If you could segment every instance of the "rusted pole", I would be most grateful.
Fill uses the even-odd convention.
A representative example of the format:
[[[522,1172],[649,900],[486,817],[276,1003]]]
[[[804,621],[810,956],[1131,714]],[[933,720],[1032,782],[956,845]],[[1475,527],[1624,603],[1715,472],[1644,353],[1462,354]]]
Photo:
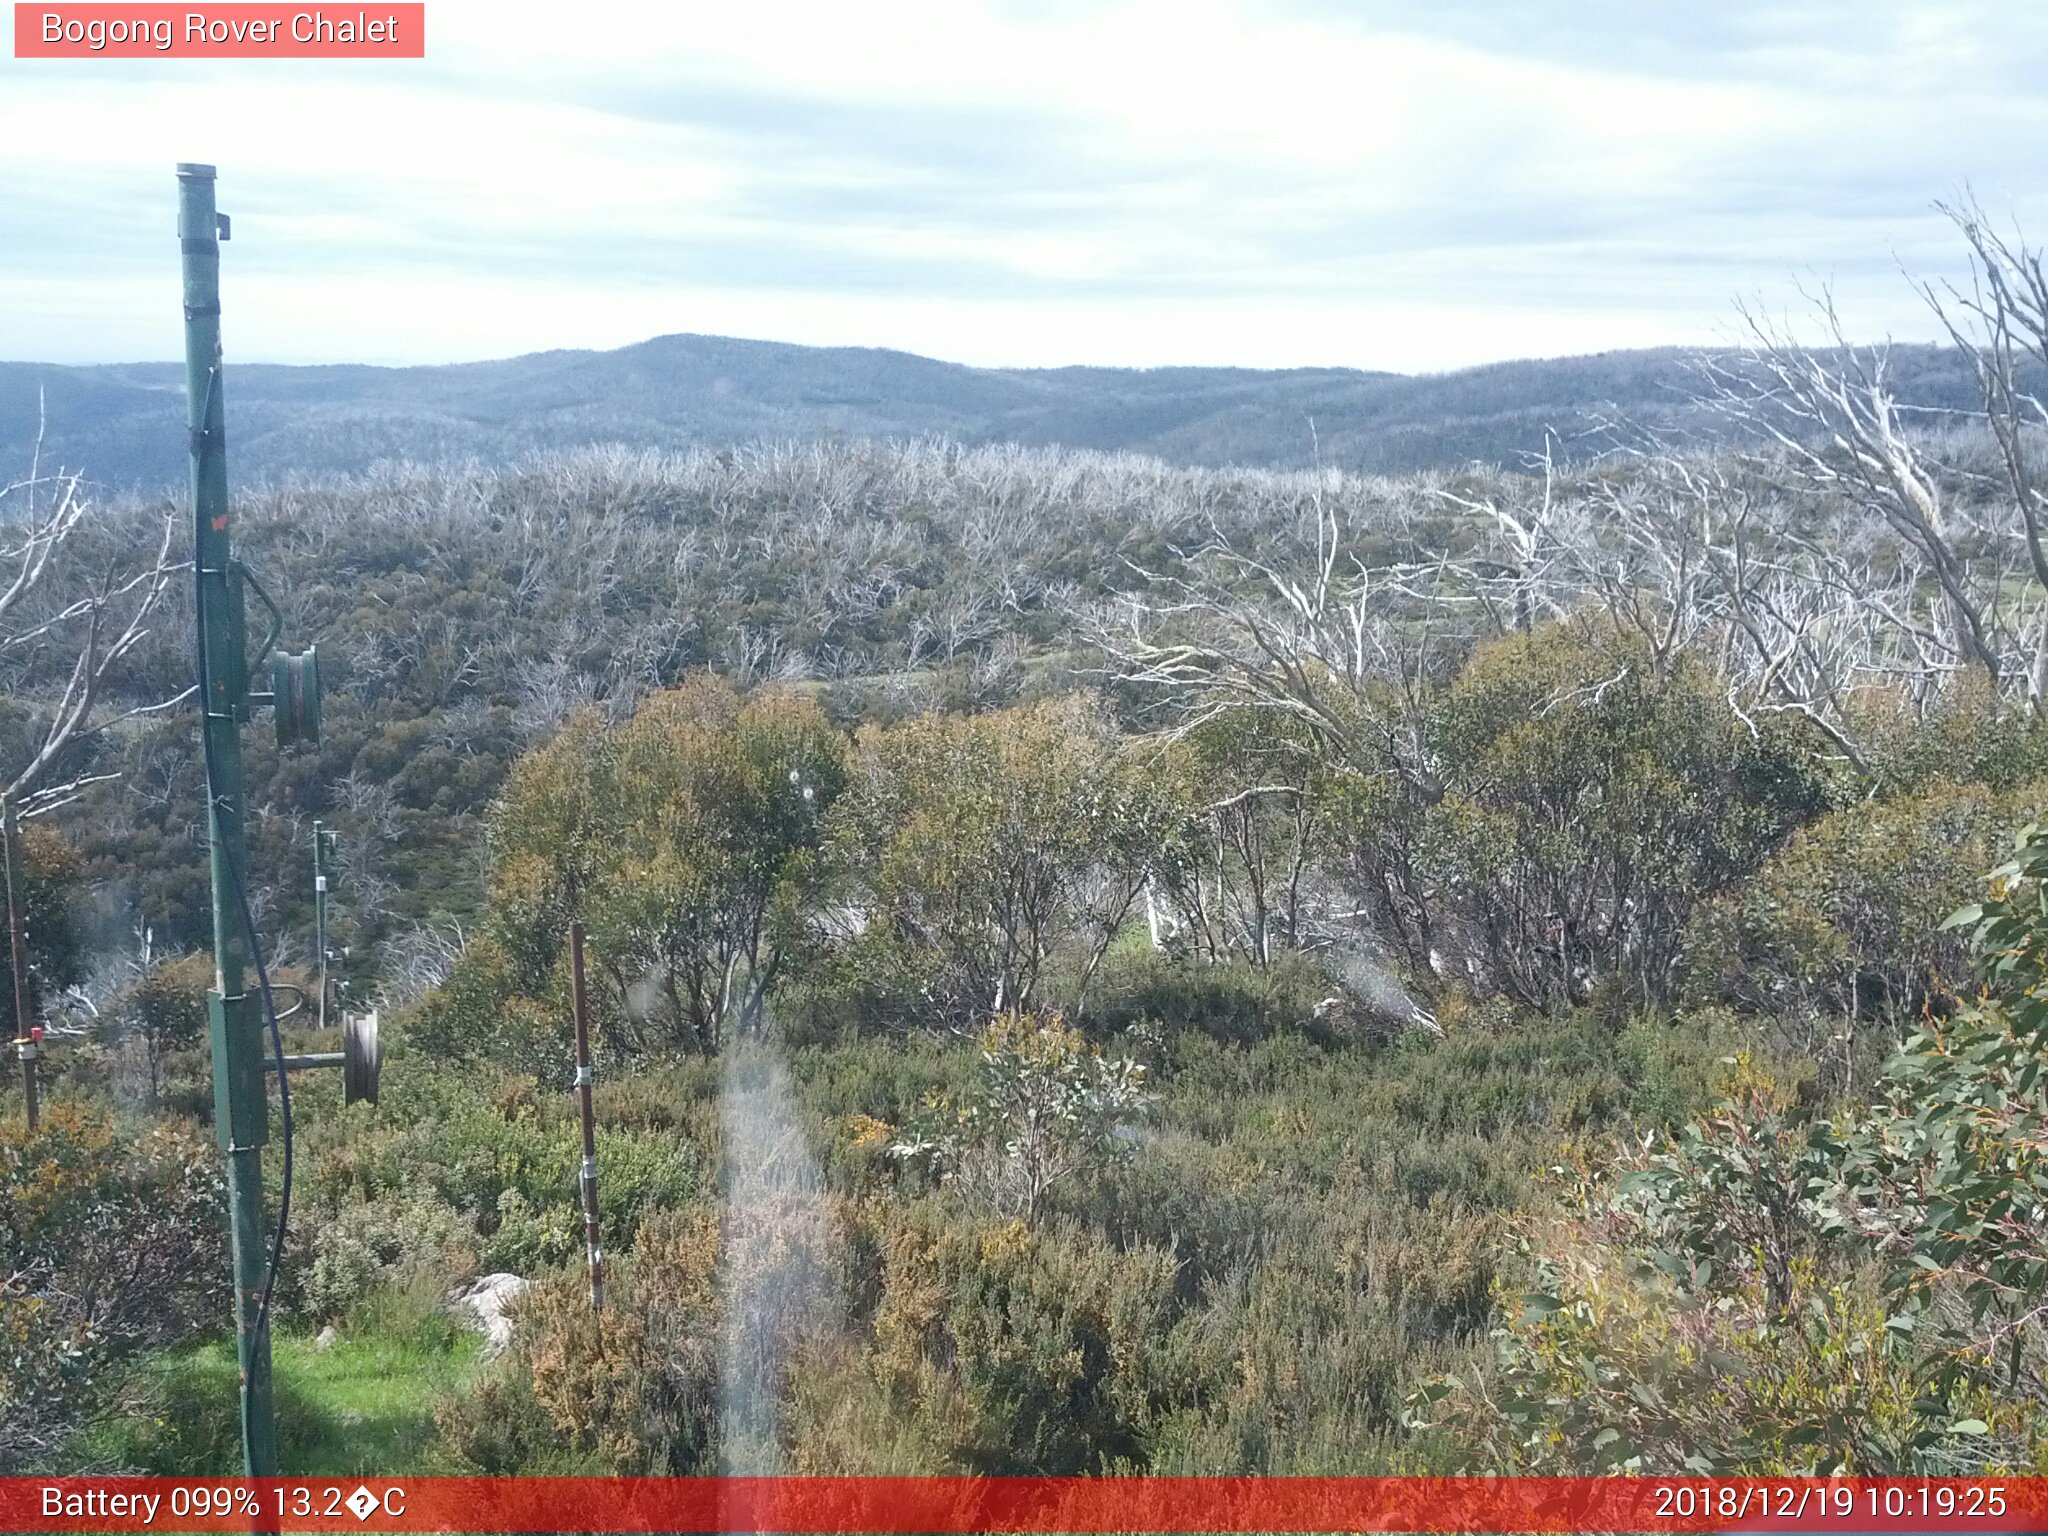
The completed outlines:
[[[18,825],[13,799],[0,795],[0,844],[4,844],[4,856],[8,922],[16,1027],[15,1047],[21,1067],[27,1128],[32,1134],[39,1128],[39,1089],[37,1071],[40,1031],[35,1028],[28,992],[26,942],[20,900],[17,895]]]
[[[589,1036],[584,961],[584,930],[580,921],[572,922],[570,928],[572,971],[572,1000],[577,1066],[575,1081],[579,1103],[583,1153],[580,1177],[592,1310],[601,1310],[603,1302],[603,1264],[594,1131],[593,1082]]]

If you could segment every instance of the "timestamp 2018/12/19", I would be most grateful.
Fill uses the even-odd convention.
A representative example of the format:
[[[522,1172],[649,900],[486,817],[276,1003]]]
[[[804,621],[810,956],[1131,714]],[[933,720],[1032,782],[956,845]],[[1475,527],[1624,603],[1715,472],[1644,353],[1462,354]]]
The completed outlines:
[[[1896,1484],[1806,1482],[1781,1484],[1684,1480],[1659,1484],[1651,1508],[1657,1518],[1680,1520],[1813,1520],[1835,1522],[1861,1518],[1879,1520],[2000,1518],[2008,1512],[2004,1487],[1996,1484],[1911,1482]]]

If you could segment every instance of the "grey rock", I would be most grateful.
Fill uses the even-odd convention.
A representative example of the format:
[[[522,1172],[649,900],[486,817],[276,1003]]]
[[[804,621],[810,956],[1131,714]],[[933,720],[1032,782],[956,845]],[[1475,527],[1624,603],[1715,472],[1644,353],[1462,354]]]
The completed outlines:
[[[461,1290],[456,1299],[456,1310],[484,1335],[483,1356],[488,1359],[502,1352],[511,1342],[513,1325],[507,1309],[530,1288],[530,1281],[515,1274],[500,1272],[480,1277]]]

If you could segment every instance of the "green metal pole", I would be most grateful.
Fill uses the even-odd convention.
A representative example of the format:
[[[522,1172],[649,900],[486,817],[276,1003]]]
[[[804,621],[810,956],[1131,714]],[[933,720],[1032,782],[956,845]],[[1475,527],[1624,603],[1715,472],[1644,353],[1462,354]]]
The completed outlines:
[[[207,766],[216,983],[209,995],[217,1136],[227,1160],[245,1473],[251,1476],[275,1476],[277,1465],[268,1323],[259,1324],[268,1257],[262,1211],[261,1159],[269,1128],[260,1009],[244,988],[247,953],[236,881],[247,866],[239,727],[248,712],[241,583],[234,576],[229,529],[220,338],[219,245],[225,222],[216,213],[214,167],[181,163],[178,175],[195,554],[195,595],[205,756]]]

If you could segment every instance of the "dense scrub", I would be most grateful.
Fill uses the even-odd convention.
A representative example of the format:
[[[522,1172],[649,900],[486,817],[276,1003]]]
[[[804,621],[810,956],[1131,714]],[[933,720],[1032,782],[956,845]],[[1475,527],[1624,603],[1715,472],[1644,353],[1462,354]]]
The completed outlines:
[[[222,1198],[224,1180],[207,1141],[178,1124],[125,1128],[102,1110],[72,1101],[52,1105],[33,1136],[16,1117],[0,1123],[0,1378],[0,1474],[49,1465],[103,1402],[123,1360],[212,1324],[228,1301],[227,1249]]]
[[[1584,1024],[1495,1034],[1479,1028],[1443,1047],[1324,1048],[1285,1034],[1248,1049],[1190,1036],[1162,1049],[1137,1040],[1159,1099],[1129,1159],[1099,1176],[1056,1188],[1043,1221],[1012,1219],[886,1155],[892,1117],[913,1115],[925,1089],[958,1077],[974,1056],[963,1046],[813,1046],[789,1055],[795,1113],[824,1170],[812,1229],[786,1222],[818,1249],[820,1294],[777,1344],[778,1439],[789,1466],[805,1470],[1331,1470],[1404,1465],[1399,1406],[1420,1373],[1458,1361],[1487,1319],[1496,1240],[1540,1167],[1572,1136],[1698,1101],[1714,1069],[1700,1043],[1655,1026],[1625,1036]],[[709,1203],[684,1206],[643,1231],[619,1281],[616,1319],[592,1320],[573,1267],[543,1287],[513,1353],[443,1414],[453,1444],[481,1470],[515,1470],[565,1432],[579,1451],[634,1470],[699,1471],[720,1466],[720,1316],[749,1291],[744,1267],[761,1259],[741,1228],[775,1214]],[[716,1134],[715,1077],[669,1077],[683,1123]]]
[[[2044,1176],[2041,1133],[2048,1122],[2048,1011],[2042,998],[2048,829],[2032,825],[1993,877],[1991,899],[1956,916],[1974,941],[1986,984],[1979,999],[1911,1036],[1887,1066],[1871,1102],[1823,1111],[1745,1069],[1710,1115],[1582,1173],[1566,1212],[1526,1230],[1521,1295],[1505,1287],[1492,1360],[1464,1379],[1446,1377],[1418,1391],[1409,1423],[1456,1427],[1476,1465],[1546,1471],[1908,1472],[1946,1476],[1999,1467],[2038,1469],[2048,1457],[2048,1338],[2042,1327]]]
[[[293,644],[318,643],[330,693],[321,748],[280,759],[261,731],[249,734],[252,858],[265,889],[260,906],[303,938],[310,918],[306,845],[313,817],[340,831],[345,921],[403,995],[434,975],[433,939],[475,919],[483,892],[477,833],[513,759],[584,705],[623,715],[641,695],[709,666],[742,686],[775,679],[814,692],[839,726],[942,706],[970,709],[1066,686],[1084,609],[1178,560],[1217,528],[1283,547],[1306,537],[1322,481],[1314,476],[1180,471],[1143,459],[1016,450],[824,445],[662,455],[608,449],[530,458],[511,468],[385,466],[356,477],[295,482],[248,496],[238,510],[239,549],[285,602]],[[188,721],[175,715],[134,718],[78,753],[75,766],[122,776],[94,790],[70,829],[92,880],[91,935],[101,949],[129,945],[131,928],[152,928],[159,949],[197,947],[204,939],[205,861],[196,858],[202,773]],[[1457,518],[1389,480],[1345,480],[1363,551],[1383,556],[1441,544]],[[119,703],[151,704],[177,693],[190,669],[187,618],[174,606],[126,663]],[[160,533],[166,504],[121,500],[100,508],[61,558],[92,571]],[[54,658],[9,656],[8,690],[35,698],[57,687]]]
[[[1412,481],[1174,471],[1140,461],[1010,452],[844,447],[666,459],[615,453],[284,486],[248,509],[246,541],[341,684],[319,751],[280,758],[251,733],[261,911],[284,981],[304,979],[307,822],[343,831],[336,885],[357,1000],[382,998],[392,1045],[383,1104],[345,1109],[324,1075],[296,1090],[295,1228],[278,1295],[284,1354],[315,1422],[352,1386],[305,1341],[328,1324],[361,1359],[409,1359],[435,1389],[388,1407],[410,1465],[468,1470],[1348,1471],[1579,1466],[1957,1468],[2038,1458],[2038,1319],[2000,1321],[1998,1361],[1972,1341],[2017,1279],[1985,1259],[2001,1196],[1945,1164],[1930,1114],[2006,1171],[2032,1177],[2031,980],[1995,966],[1980,997],[1971,953],[2029,954],[2030,872],[2009,872],[1989,935],[1941,927],[2041,804],[2048,736],[2005,659],[2033,619],[2008,614],[1976,683],[1944,663],[1908,687],[1877,640],[1831,673],[1794,653],[1842,615],[1807,617],[1783,657],[1759,624],[1785,591],[1657,581],[1664,535],[1775,492],[1754,464],[1681,465],[1702,505],[1643,523],[1679,483],[1609,465],[1552,486],[1479,475]],[[39,978],[90,1025],[52,1055],[52,1130],[24,1145],[5,1236],[22,1254],[91,1256],[136,1231],[165,1234],[164,1307],[88,1356],[19,1458],[181,1468],[222,1463],[219,1427],[121,1437],[108,1419],[219,1375],[200,1275],[222,1276],[205,1206],[203,1023],[198,773],[185,720],[139,716],[102,736],[75,766],[119,773],[33,837]],[[569,922],[586,926],[599,1064],[599,1168],[613,1291],[599,1320],[583,1302],[567,1043]],[[495,1270],[534,1278],[507,1356],[475,1363],[440,1317],[451,1287]],[[9,1319],[65,1305],[90,1334],[91,1288],[43,1259],[0,1291]],[[1781,563],[1848,541],[1851,508],[1791,499],[1771,531]],[[133,701],[175,690],[173,625],[133,656]],[[70,1137],[90,1140],[113,1183],[75,1187]],[[1922,592],[1901,545],[1863,538],[1863,556]],[[1910,1250],[1949,1286],[1886,1286]],[[296,1442],[320,1465],[355,1464],[323,1431]],[[155,515],[131,505],[94,536],[118,539]],[[33,705],[49,682],[24,660],[10,682]]]

